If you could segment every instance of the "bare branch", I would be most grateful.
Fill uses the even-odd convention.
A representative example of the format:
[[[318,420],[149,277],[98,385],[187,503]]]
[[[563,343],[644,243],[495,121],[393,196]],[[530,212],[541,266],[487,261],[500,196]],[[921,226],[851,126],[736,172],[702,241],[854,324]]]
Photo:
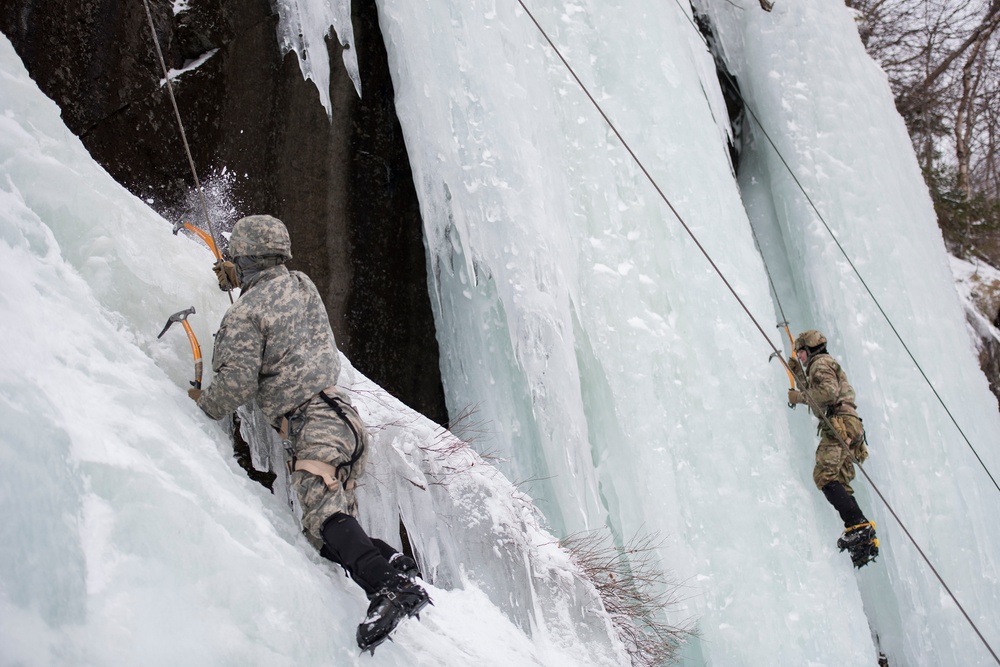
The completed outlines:
[[[634,667],[654,667],[676,660],[681,646],[686,639],[698,633],[686,622],[680,626],[673,626],[666,622],[663,612],[683,600],[678,597],[679,585],[672,581],[658,566],[657,548],[661,545],[657,535],[636,536],[622,546],[617,546],[606,532],[588,531],[567,537],[559,543],[569,551],[572,559],[596,588]]]
[[[984,35],[988,36],[994,32],[1000,24],[1000,0],[993,0],[984,19],[961,44],[947,55],[925,76],[923,80],[906,92],[901,98],[897,99],[897,107],[903,116],[919,107],[924,95],[952,65],[959,58],[971,47],[981,40]]]

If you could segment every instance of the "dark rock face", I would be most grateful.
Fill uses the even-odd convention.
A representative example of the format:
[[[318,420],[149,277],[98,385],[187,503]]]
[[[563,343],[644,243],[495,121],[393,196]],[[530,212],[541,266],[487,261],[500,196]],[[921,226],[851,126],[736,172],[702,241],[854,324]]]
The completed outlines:
[[[353,24],[364,97],[359,99],[343,65],[337,38],[330,39],[332,120],[321,104],[314,83],[303,80],[295,54],[280,55],[276,33],[278,19],[268,0],[192,0],[184,11],[174,16],[172,1],[148,0],[167,68],[180,69],[215,50],[203,63],[174,80],[174,90],[197,172],[204,185],[224,184],[222,198],[209,186],[213,224],[226,230],[242,215],[270,212],[288,225],[295,255],[289,267],[307,272],[323,293],[339,345],[359,369],[409,405],[441,423],[447,419],[439,373],[438,354],[428,293],[420,214],[401,131],[394,112],[392,86],[374,2],[353,2]],[[60,105],[64,121],[113,177],[171,221],[182,219],[204,226],[204,216],[193,194],[193,179],[153,45],[144,5],[138,0],[76,0],[72,1],[8,0],[0,16],[0,24],[40,88]],[[205,280],[215,280],[207,263]]]

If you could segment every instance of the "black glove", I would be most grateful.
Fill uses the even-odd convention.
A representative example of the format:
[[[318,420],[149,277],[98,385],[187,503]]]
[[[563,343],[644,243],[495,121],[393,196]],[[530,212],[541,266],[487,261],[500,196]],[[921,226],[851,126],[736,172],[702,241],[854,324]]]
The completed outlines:
[[[220,289],[224,291],[228,291],[233,289],[239,287],[239,281],[237,275],[236,268],[232,262],[219,260],[212,266],[218,280]]]

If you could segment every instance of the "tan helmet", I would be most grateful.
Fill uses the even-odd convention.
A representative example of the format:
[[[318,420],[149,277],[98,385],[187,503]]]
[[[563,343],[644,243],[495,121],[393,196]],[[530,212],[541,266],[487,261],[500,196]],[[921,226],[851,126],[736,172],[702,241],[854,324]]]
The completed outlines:
[[[828,342],[823,334],[816,330],[809,330],[800,334],[795,341],[794,347],[795,351],[802,349],[813,349],[824,345]]]
[[[234,226],[229,242],[230,255],[234,257],[277,255],[291,260],[290,240],[287,228],[280,220],[269,215],[252,215],[240,219]]]

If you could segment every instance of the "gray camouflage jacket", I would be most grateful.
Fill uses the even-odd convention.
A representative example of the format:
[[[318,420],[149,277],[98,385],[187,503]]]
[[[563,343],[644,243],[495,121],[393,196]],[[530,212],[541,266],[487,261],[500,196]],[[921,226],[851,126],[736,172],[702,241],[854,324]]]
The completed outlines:
[[[244,287],[238,300],[225,314],[215,339],[213,359],[214,380],[197,401],[202,410],[215,420],[231,413],[239,406],[254,398],[272,425],[277,426],[283,416],[324,390],[336,385],[341,367],[334,337],[324,305],[316,287],[306,275],[280,265],[262,270]]]

